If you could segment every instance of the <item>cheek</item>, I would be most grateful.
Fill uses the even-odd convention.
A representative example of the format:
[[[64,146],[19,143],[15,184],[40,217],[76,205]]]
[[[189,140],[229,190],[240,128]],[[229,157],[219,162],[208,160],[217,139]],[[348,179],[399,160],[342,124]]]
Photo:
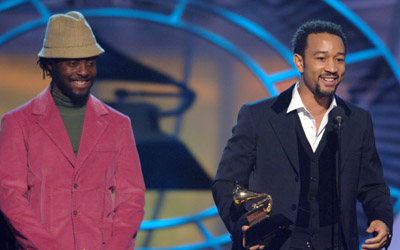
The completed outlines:
[[[340,68],[340,71],[343,76],[345,73],[345,66],[344,66]]]
[[[305,74],[307,78],[312,79],[318,78],[319,77],[319,73],[314,71],[311,71],[310,69],[308,70],[307,70]]]
[[[73,71],[69,69],[62,69],[64,70],[60,70],[59,73],[59,77],[63,78],[63,79],[67,78],[72,75],[73,75]]]
[[[92,76],[95,77],[97,76],[97,69],[95,69],[97,68],[93,69],[90,71]]]

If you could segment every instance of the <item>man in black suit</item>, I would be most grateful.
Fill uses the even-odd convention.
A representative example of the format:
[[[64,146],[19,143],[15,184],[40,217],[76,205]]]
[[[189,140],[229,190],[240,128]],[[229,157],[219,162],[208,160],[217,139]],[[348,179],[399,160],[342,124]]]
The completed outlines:
[[[345,73],[346,39],[340,26],[330,22],[314,21],[303,24],[298,30],[293,38],[294,62],[301,75],[300,81],[276,97],[244,105],[239,113],[237,123],[233,129],[233,134],[226,146],[213,185],[213,195],[220,214],[233,240],[233,249],[243,249],[243,232],[248,229],[248,222],[244,214],[250,207],[249,203],[243,208],[234,205],[232,195],[233,183],[237,181],[248,190],[270,194],[273,199],[272,215],[280,212],[294,223],[290,228],[291,232],[290,237],[278,248],[275,244],[274,249],[343,249],[354,250],[359,249],[356,212],[356,201],[361,202],[365,213],[369,221],[367,229],[373,236],[362,245],[362,249],[380,249],[390,244],[393,215],[389,189],[383,179],[381,164],[376,148],[371,118],[368,112],[339,98],[334,94]],[[331,110],[336,107],[343,110],[340,148],[338,146],[338,132],[330,115]],[[259,243],[249,249],[267,249],[272,247]],[[335,162],[340,154],[340,164]]]

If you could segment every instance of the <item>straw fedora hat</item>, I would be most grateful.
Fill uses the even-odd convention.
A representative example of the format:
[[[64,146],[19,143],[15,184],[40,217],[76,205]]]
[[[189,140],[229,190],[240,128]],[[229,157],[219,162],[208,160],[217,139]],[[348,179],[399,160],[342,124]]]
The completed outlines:
[[[48,58],[83,58],[96,56],[104,53],[104,51],[99,44],[98,45],[90,27],[81,13],[76,11],[72,11],[65,14],[56,14],[50,17],[47,27],[42,49],[38,54],[39,57]]]

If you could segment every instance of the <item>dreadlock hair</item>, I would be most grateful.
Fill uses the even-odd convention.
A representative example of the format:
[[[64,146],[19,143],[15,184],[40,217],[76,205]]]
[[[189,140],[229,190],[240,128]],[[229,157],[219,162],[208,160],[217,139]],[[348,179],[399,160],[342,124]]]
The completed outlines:
[[[51,58],[49,58],[39,57],[37,63],[43,71],[43,78],[44,80],[46,76],[52,77],[52,71],[49,66],[50,65],[54,65],[55,59]]]

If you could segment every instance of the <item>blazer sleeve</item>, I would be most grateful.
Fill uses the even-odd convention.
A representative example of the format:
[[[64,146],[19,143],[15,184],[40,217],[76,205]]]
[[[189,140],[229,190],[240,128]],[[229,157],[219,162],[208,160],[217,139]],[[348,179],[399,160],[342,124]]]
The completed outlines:
[[[256,147],[256,138],[253,119],[248,105],[244,105],[239,112],[237,123],[232,130],[232,136],[228,141],[219,164],[215,180],[213,182],[212,187],[213,197],[221,217],[226,227],[231,234],[233,242],[237,249],[241,248],[242,236],[241,226],[249,223],[243,214],[247,211],[244,208],[236,207],[233,201],[233,185],[236,181],[245,187],[248,187],[250,175],[255,163]]]
[[[358,199],[362,204],[365,213],[368,219],[368,224],[374,220],[382,220],[389,228],[392,232],[393,222],[393,210],[390,198],[390,191],[384,180],[382,168],[378,153],[376,149],[372,122],[370,114],[367,112],[367,129],[363,141],[360,177],[358,191]],[[389,240],[387,246],[391,243]]]
[[[145,187],[139,158],[135,143],[130,121],[128,117],[124,122],[122,131],[120,135],[120,150],[118,158],[118,163],[116,175],[115,198],[115,214],[113,222],[113,233],[111,239],[105,243],[105,250],[118,250],[133,249],[137,231],[138,231],[144,215],[144,209],[145,201],[144,197],[145,191]]]
[[[28,192],[27,173],[28,169],[27,160],[27,149],[24,136],[23,131],[13,114],[6,114],[2,119],[0,134],[0,208],[9,224],[10,224],[18,242],[24,249],[37,250],[48,250],[61,249],[54,236],[41,224],[39,219],[34,213],[27,198]]]

